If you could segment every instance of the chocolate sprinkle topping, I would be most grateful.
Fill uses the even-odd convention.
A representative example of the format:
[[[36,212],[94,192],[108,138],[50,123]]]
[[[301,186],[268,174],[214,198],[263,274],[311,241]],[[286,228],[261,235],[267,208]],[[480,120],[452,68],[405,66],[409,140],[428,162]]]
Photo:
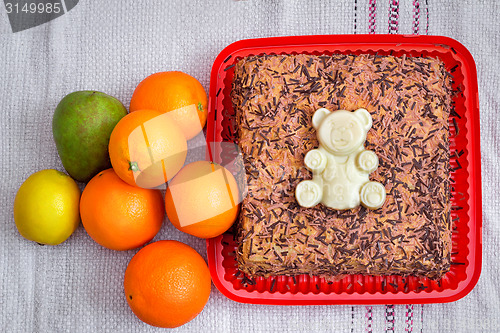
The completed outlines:
[[[231,96],[236,114],[238,143],[244,158],[249,194],[244,198],[236,228],[238,247],[236,255],[239,269],[250,276],[292,275],[309,274],[330,278],[347,274],[392,275],[414,275],[437,279],[449,270],[450,265],[464,265],[450,260],[451,242],[450,210],[459,210],[459,206],[451,207],[450,196],[449,115],[457,116],[451,103],[452,77],[438,58],[402,57],[371,55],[325,55],[319,56],[300,54],[251,56],[236,62]],[[369,179],[383,183],[387,191],[387,198],[383,208],[370,210],[363,207],[344,211],[332,210],[320,204],[312,208],[301,208],[296,202],[294,193],[297,183],[312,176],[303,163],[305,152],[318,147],[316,132],[311,123],[312,114],[321,106],[333,111],[338,109],[355,110],[362,107],[372,113],[373,125],[367,136],[365,147],[375,152],[379,158],[379,166]],[[397,283],[390,282],[391,286],[398,289]],[[388,283],[383,280],[382,289]]]

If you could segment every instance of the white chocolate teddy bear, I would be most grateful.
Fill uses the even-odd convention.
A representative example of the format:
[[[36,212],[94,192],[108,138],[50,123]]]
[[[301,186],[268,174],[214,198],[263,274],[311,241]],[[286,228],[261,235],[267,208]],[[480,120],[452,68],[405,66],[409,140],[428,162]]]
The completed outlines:
[[[328,207],[341,210],[355,208],[361,204],[366,207],[372,209],[380,208],[384,203],[386,195],[384,186],[380,182],[369,181],[369,174],[378,167],[378,156],[372,151],[363,149],[367,133],[372,125],[372,119],[370,113],[366,110],[361,108],[353,112],[342,110],[332,112],[322,107],[313,114],[312,123],[317,132],[319,147],[308,152],[305,156],[304,161],[306,168],[313,172],[313,180],[303,180],[297,185],[295,195],[300,206],[307,207],[312,207],[321,202]]]

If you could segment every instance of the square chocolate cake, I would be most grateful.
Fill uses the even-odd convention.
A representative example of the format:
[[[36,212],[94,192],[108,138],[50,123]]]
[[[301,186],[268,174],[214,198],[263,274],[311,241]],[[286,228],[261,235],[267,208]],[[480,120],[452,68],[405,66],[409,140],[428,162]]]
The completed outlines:
[[[240,270],[252,276],[290,275],[309,274],[332,278],[348,274],[423,276],[435,279],[449,271],[451,247],[450,191],[448,125],[452,95],[451,85],[452,77],[439,59],[423,57],[364,55],[313,55],[299,54],[250,56],[240,60],[235,67],[231,96],[236,115],[238,143],[244,158],[248,194],[243,200],[237,227],[237,259]],[[378,209],[357,208],[341,210],[328,208],[322,204],[309,208],[298,206],[294,191],[299,182],[312,178],[312,173],[304,167],[304,154],[319,146],[316,130],[312,124],[312,116],[318,108],[353,111],[364,107],[370,114],[374,122],[367,134],[365,148],[376,153],[379,160],[378,168],[370,175],[370,180],[381,183],[386,189],[385,203]]]

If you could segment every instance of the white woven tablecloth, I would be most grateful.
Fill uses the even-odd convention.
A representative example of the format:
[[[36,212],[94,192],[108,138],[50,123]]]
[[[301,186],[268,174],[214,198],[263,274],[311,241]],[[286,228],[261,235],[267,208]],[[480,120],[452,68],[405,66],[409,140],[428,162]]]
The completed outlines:
[[[195,76],[208,91],[211,66],[218,53],[231,42],[247,38],[292,35],[365,33],[417,33],[449,36],[461,42],[471,51],[477,64],[480,102],[483,193],[483,270],[478,284],[468,296],[454,303],[429,305],[363,306],[268,306],[240,304],[227,299],[214,287],[208,304],[199,316],[176,331],[233,332],[328,332],[401,331],[432,332],[472,332],[500,330],[500,289],[497,281],[500,247],[500,207],[497,195],[500,176],[500,122],[497,115],[500,108],[500,6],[497,1],[409,0],[294,1],[264,0],[233,1],[229,0],[208,1],[200,0],[154,1],[113,0],[99,1],[81,0],[78,5],[57,19],[30,29],[13,33],[5,9],[0,1],[0,136],[1,155],[0,190],[0,332],[155,332],[161,330],[142,323],[130,311],[123,293],[123,275],[127,264],[136,251],[116,252],[105,249],[93,242],[81,226],[69,240],[59,247],[39,246],[22,238],[18,233],[13,220],[13,202],[17,189],[32,172],[47,168],[63,169],[52,138],[51,121],[55,106],[64,95],[75,90],[95,89],[117,97],[128,107],[133,90],[140,80],[155,71],[180,70]],[[155,239],[176,239],[191,245],[206,258],[205,241],[180,233],[166,222]],[[395,20],[388,24],[391,11]]]

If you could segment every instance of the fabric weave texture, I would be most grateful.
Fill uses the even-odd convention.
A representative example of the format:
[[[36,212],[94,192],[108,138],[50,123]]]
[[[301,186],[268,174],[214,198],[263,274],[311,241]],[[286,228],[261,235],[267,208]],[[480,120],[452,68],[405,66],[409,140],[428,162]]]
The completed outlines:
[[[479,86],[483,204],[483,267],[481,277],[475,289],[462,300],[445,304],[407,305],[270,306],[241,304],[229,300],[214,287],[207,305],[201,314],[191,322],[173,331],[188,332],[497,332],[500,325],[500,289],[496,281],[500,265],[496,254],[500,252],[500,207],[495,193],[500,177],[500,121],[496,112],[500,106],[500,19],[500,3],[496,1],[412,0],[344,0],[340,1],[262,0],[198,0],[146,1],[116,0],[100,1],[80,0],[74,8],[52,21],[24,31],[12,33],[5,6],[0,5],[0,149],[3,167],[0,180],[0,332],[156,332],[165,331],[140,322],[129,309],[123,291],[123,277],[126,266],[137,250],[118,252],[105,249],[93,242],[81,225],[65,244],[53,247],[37,245],[22,238],[15,227],[13,216],[14,197],[20,185],[33,172],[48,168],[63,170],[52,136],[51,123],[55,106],[66,94],[78,90],[98,90],[119,98],[127,108],[135,86],[150,73],[169,70],[180,70],[198,78],[208,92],[211,66],[218,53],[229,44],[240,39],[279,36],[323,34],[386,33],[443,35],[456,39],[468,48],[476,61]],[[167,221],[155,239],[177,239],[193,247],[206,259],[205,241],[179,232]]]

